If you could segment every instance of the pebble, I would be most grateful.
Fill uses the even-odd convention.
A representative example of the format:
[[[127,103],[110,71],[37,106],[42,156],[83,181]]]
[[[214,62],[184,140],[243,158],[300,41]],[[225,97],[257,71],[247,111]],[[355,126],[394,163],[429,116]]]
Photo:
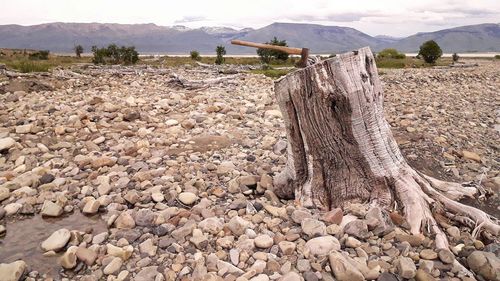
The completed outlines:
[[[7,150],[13,147],[16,143],[16,141],[12,138],[8,137],[6,138],[1,138],[0,141],[0,151]]]
[[[112,259],[110,263],[105,266],[103,270],[103,273],[107,275],[114,274],[119,271],[123,263],[122,259],[120,258],[116,257]]]
[[[323,236],[327,234],[326,231],[326,225],[322,222],[314,219],[308,218],[304,218],[301,222],[302,231],[307,235],[311,237]]]
[[[316,256],[324,256],[330,253],[331,251],[336,250],[340,250],[340,244],[338,240],[334,237],[330,236],[321,236],[323,237],[318,237],[311,239],[307,241],[304,247],[311,255]]]
[[[259,248],[270,248],[274,243],[273,239],[268,235],[266,234],[262,234],[264,235],[260,235],[255,238],[255,246]]]
[[[82,211],[85,214],[93,214],[97,213],[100,206],[100,202],[92,197],[87,201]]]
[[[399,257],[397,263],[398,274],[405,278],[409,279],[415,277],[416,273],[416,267],[412,259],[411,259],[407,257]]]
[[[69,230],[63,228],[56,231],[51,234],[47,239],[42,242],[41,247],[44,251],[58,251],[65,247],[65,246],[68,242],[71,236],[71,234]]]
[[[480,275],[487,280],[500,280],[500,259],[494,253],[479,251],[473,251],[467,258],[467,263],[472,271]]]
[[[27,269],[27,265],[24,261],[20,260],[9,263],[0,263],[0,274],[1,280],[6,281],[17,281],[22,280],[22,278]]]
[[[191,205],[198,200],[198,196],[195,194],[191,192],[183,192],[179,194],[178,198],[180,202],[186,205]]]

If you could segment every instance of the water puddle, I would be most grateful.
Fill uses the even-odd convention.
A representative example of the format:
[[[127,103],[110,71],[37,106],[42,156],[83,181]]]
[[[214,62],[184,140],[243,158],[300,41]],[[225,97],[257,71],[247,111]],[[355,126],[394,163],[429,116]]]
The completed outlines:
[[[25,219],[12,222],[6,225],[7,231],[6,235],[0,238],[0,261],[4,263],[9,263],[21,259],[25,261],[31,270],[39,271],[40,275],[45,274],[54,278],[59,277],[59,271],[63,268],[59,266],[58,259],[60,255],[49,257],[43,256],[43,251],[40,247],[41,243],[55,231],[59,229],[64,228],[71,230],[87,231],[91,228],[93,235],[107,231],[106,223],[99,216],[89,217],[77,212],[67,216],[56,218],[43,218],[39,215]]]

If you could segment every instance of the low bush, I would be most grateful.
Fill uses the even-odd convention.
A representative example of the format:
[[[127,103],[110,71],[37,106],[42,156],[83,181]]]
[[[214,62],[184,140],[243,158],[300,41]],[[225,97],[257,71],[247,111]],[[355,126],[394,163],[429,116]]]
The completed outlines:
[[[190,52],[190,56],[192,60],[199,61],[201,60],[201,57],[198,51],[194,50]]]
[[[17,61],[6,63],[9,68],[15,69],[23,73],[36,72],[48,72],[50,67],[50,64],[43,62],[32,61],[24,60],[20,60],[22,61]]]
[[[92,60],[94,64],[124,64],[126,65],[131,64],[135,64],[139,60],[138,56],[138,52],[136,51],[134,46],[125,47],[125,46],[118,47],[116,44],[111,44],[104,48],[99,48],[96,46],[92,46],[92,51],[94,56]]]
[[[392,48],[387,48],[385,49],[384,49],[377,54],[377,58],[383,58],[398,59],[402,59],[406,58],[406,55],[403,53],[398,52],[396,49]]]
[[[33,53],[29,55],[29,58],[32,60],[47,60],[49,59],[49,55],[50,51],[48,50],[42,50]]]

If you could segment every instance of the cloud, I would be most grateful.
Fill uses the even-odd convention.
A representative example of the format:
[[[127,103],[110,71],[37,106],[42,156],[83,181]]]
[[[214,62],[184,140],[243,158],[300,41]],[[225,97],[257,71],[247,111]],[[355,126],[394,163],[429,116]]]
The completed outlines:
[[[174,24],[187,23],[198,22],[203,21],[207,21],[208,19],[207,17],[203,16],[185,16],[182,18],[174,21]]]
[[[291,16],[287,17],[291,20],[302,21],[321,21],[344,22],[353,22],[360,21],[366,18],[375,17],[379,17],[388,15],[378,11],[373,12],[354,12],[336,13],[332,13],[321,15],[302,14],[298,15]]]

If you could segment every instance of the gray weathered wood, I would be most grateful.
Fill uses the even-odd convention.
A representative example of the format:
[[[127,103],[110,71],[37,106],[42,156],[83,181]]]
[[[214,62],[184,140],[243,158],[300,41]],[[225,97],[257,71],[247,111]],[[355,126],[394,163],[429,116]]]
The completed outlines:
[[[328,209],[342,206],[351,202],[368,202],[389,208],[396,202],[402,207],[413,233],[419,233],[425,225],[436,234],[436,242],[439,247],[446,247],[447,240],[434,219],[430,206],[438,206],[460,213],[467,211],[467,215],[494,233],[499,233],[500,227],[491,221],[490,217],[481,211],[461,204],[453,200],[465,195],[475,194],[475,188],[464,189],[460,184],[443,182],[421,174],[410,167],[405,160],[400,151],[384,116],[383,103],[383,93],[373,55],[368,47],[325,60],[294,72],[280,79],[275,82],[275,94],[284,118],[288,141],[288,161],[284,170],[274,178],[274,192],[280,197],[289,199],[294,198],[301,206]]]

